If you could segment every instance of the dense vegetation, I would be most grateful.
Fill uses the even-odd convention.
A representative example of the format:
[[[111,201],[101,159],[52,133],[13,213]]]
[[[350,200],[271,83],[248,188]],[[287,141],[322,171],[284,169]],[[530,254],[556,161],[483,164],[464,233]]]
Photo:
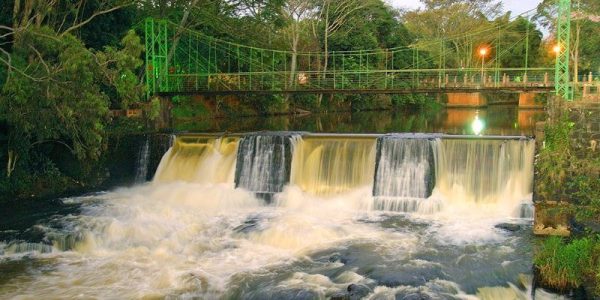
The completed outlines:
[[[600,159],[595,141],[578,138],[574,121],[583,124],[582,120],[573,120],[577,117],[588,118],[593,111],[584,110],[579,114],[577,110],[569,111],[558,101],[550,107],[549,119],[545,130],[545,142],[537,161],[536,193],[540,202],[553,201],[560,204],[553,208],[554,214],[568,216],[573,235],[566,239],[555,237],[546,239],[536,254],[535,265],[539,268],[542,282],[551,287],[565,291],[585,285],[596,286],[594,293],[600,296]]]
[[[542,28],[555,32],[555,0],[544,0],[539,6],[535,18],[516,17],[503,11],[499,0],[421,0],[425,8],[414,11],[403,11],[392,8],[382,0],[76,0],[3,0],[0,10],[0,161],[5,168],[0,175],[0,200],[48,195],[96,184],[106,177],[98,163],[107,159],[106,148],[108,139],[120,134],[147,129],[147,120],[110,119],[109,109],[145,107],[149,120],[157,117],[160,104],[154,99],[149,105],[143,97],[145,87],[141,82],[143,71],[142,22],[145,17],[163,18],[185,27],[236,43],[274,49],[323,52],[408,47],[419,50],[417,57],[423,68],[469,67],[478,66],[477,45],[499,43],[510,52],[500,57],[499,66],[506,67],[523,66],[525,59],[531,65],[553,65],[552,38],[543,39]],[[597,153],[581,152],[572,139],[572,123],[565,114],[553,115],[546,132],[546,145],[539,157],[539,194],[542,198],[566,202],[568,212],[575,216],[576,223],[585,225],[600,222],[600,157]],[[296,110],[327,111],[419,108],[434,102],[430,96],[418,95],[372,96],[362,95],[340,96],[306,95],[287,97],[275,95],[258,99],[221,97],[209,100],[186,97],[174,98],[174,113],[180,117],[287,113]],[[562,288],[576,286],[600,273],[598,258],[598,237],[575,237],[569,241],[549,238],[536,259],[536,264],[543,272],[545,282]],[[571,53],[574,74],[600,73],[600,32],[599,19],[600,3],[596,0],[575,0]],[[396,58],[396,66],[410,66],[415,58],[410,51]],[[443,48],[448,59],[443,62],[436,61]],[[324,70],[330,67],[325,59],[320,67]],[[522,39],[524,31],[530,33],[528,41]],[[432,43],[440,41],[440,47],[431,47]],[[497,34],[488,34],[491,27]]]

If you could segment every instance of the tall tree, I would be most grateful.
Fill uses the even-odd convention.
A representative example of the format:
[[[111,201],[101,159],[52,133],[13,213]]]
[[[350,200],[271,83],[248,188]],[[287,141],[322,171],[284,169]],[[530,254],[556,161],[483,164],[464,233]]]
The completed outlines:
[[[101,1],[102,5],[92,12],[84,10],[86,1],[54,1],[14,0],[13,13],[10,25],[2,25],[4,39],[9,37],[10,48],[1,48],[0,62],[6,71],[6,79],[0,95],[0,122],[8,133],[6,175],[10,176],[16,167],[20,157],[24,157],[37,146],[49,143],[61,145],[81,159],[97,159],[103,147],[104,126],[108,115],[108,97],[103,90],[112,89],[125,103],[138,100],[143,90],[133,74],[141,64],[140,56],[143,49],[137,36],[131,31],[123,41],[122,48],[108,47],[99,52],[89,48],[75,35],[98,17],[116,11],[133,3],[129,1]]]
[[[423,0],[426,8],[406,13],[404,17],[407,27],[419,40],[414,46],[419,49],[432,52],[433,57],[440,57],[444,39],[451,45],[445,51],[447,58],[447,63],[455,67],[470,67],[474,66],[473,57],[473,47],[488,40],[491,32],[496,33],[496,28],[487,19],[496,17],[500,13],[501,5],[499,1],[487,0],[472,1],[462,0],[443,1],[439,0]]]
[[[586,57],[586,62],[594,61],[597,56],[597,45],[589,44],[594,42],[596,36],[600,35],[600,3],[596,0],[575,0],[571,9],[571,35],[570,56],[573,61],[572,65],[573,71],[573,81],[578,82],[579,69],[582,65],[580,58],[583,56]],[[556,1],[552,0],[544,0],[538,5],[537,9],[536,20],[539,22],[551,32],[555,34],[557,25],[556,20],[558,14]],[[591,69],[600,68],[600,64],[593,66],[585,65]],[[581,40],[581,32],[586,32],[586,39]],[[582,50],[587,51],[582,54]]]

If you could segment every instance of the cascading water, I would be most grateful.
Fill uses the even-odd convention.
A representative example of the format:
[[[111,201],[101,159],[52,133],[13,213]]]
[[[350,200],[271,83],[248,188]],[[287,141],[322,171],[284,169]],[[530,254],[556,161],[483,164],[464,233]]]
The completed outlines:
[[[138,156],[136,168],[135,183],[141,183],[146,182],[148,171],[148,167],[150,155],[149,137],[146,137],[145,141],[139,151]]]
[[[385,136],[378,139],[377,165],[373,189],[373,195],[375,199],[375,209],[397,211],[416,211],[420,203],[431,195],[435,182],[435,166],[432,137],[417,135],[397,135],[395,136]]]
[[[477,204],[485,206],[490,204],[498,209],[513,211],[523,202],[531,199],[533,180],[533,163],[535,147],[534,141],[525,139],[513,140],[459,139],[444,139],[437,143],[436,156],[436,192],[454,205],[466,205]]]
[[[240,140],[239,145],[235,177],[236,187],[240,187],[256,193],[270,195],[281,192],[285,185],[289,184],[291,159],[295,143],[299,139],[299,135],[293,134],[262,133],[258,134],[247,135]]]
[[[376,141],[374,137],[351,137],[347,138],[333,137],[303,137],[298,143],[293,155],[291,183],[298,186],[304,191],[317,195],[331,195],[346,192],[362,186],[370,186],[373,181],[375,163]]]
[[[517,209],[523,200],[530,200],[534,146],[531,140],[481,140],[439,136],[384,136],[377,141],[375,136],[342,136],[275,134],[253,134],[243,137],[179,136],[163,157],[152,184],[65,200],[81,206],[79,213],[57,216],[30,229],[42,243],[23,240],[0,244],[0,298],[225,298],[229,299],[348,298],[425,298],[484,299],[527,298],[528,275],[531,271],[531,246],[527,229],[509,233],[493,227],[514,217],[508,208]],[[446,204],[426,214],[382,212],[378,210],[423,211],[421,204],[441,202]],[[256,198],[256,193],[277,193],[270,205]],[[17,275],[3,271],[11,268],[28,271]],[[378,199],[394,199],[389,204],[373,205]],[[403,199],[415,199],[415,207],[402,204]]]
[[[177,138],[172,146],[163,157],[156,172],[154,182],[162,182],[183,181],[203,183],[233,183],[237,149],[239,139],[236,137],[226,137],[222,138],[200,136],[196,137],[185,137]]]

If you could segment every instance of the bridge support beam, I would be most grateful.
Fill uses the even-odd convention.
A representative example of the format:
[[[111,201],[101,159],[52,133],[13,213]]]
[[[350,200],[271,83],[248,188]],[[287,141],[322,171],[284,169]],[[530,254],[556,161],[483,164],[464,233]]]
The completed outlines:
[[[521,92],[523,93],[519,93],[519,99],[518,104],[519,108],[528,109],[539,109],[544,107],[544,105],[543,104],[536,101],[536,93],[526,92]]]
[[[446,107],[459,107],[474,108],[485,107],[488,105],[487,100],[482,93],[476,92],[478,93],[447,93],[447,100]]]

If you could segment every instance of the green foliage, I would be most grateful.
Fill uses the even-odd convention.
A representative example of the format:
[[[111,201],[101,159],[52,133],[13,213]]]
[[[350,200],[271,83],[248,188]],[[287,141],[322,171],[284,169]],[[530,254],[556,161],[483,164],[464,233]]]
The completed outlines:
[[[566,183],[566,187],[573,202],[576,206],[574,206],[574,213],[577,220],[581,222],[593,222],[600,223],[600,159],[597,155],[596,157],[587,157],[584,159],[577,159],[574,167],[577,171],[572,174]]]
[[[207,108],[201,103],[192,101],[192,98],[187,96],[175,96],[172,100],[174,106],[172,114],[175,119],[181,119],[205,117],[210,114]]]
[[[565,243],[558,237],[551,237],[546,239],[535,256],[534,263],[539,268],[542,282],[556,288],[563,290],[579,287],[587,277],[592,276],[600,265],[594,265],[594,250],[598,247],[595,245],[596,241],[590,238],[586,238],[578,239]]]
[[[0,102],[0,117],[8,124],[9,138],[9,148],[24,155],[34,144],[58,141],[66,146],[81,159],[98,157],[102,149],[103,134],[108,112],[108,97],[101,92],[98,82],[98,68],[94,55],[76,38],[70,34],[59,35],[46,27],[29,29],[21,32],[13,47],[12,57],[14,66],[18,71],[12,73],[3,90],[5,101]]]
[[[259,115],[265,115],[286,113],[288,110],[288,103],[286,100],[285,95],[277,94],[268,94],[270,95],[259,96],[261,97],[252,96],[246,97],[242,97],[242,102],[247,103],[252,106],[256,109]]]
[[[545,140],[543,149],[540,150],[540,154],[537,163],[539,174],[537,178],[537,194],[546,200],[563,201],[567,201],[569,198],[568,190],[565,184],[569,172],[571,171],[570,166],[573,161],[574,157],[571,152],[571,144],[570,137],[572,130],[574,124],[570,121],[566,115],[562,115],[558,120],[553,123],[549,123],[545,128]]]
[[[574,124],[568,117],[565,111],[556,120],[548,124],[545,129],[545,139],[544,148],[540,150],[539,157],[536,164],[538,171],[536,190],[538,196],[545,200],[566,201],[572,204],[570,213],[574,215],[579,222],[600,222],[600,158],[596,153],[588,151],[581,151],[575,148],[572,135]]]
[[[497,21],[502,26],[510,25],[510,30],[505,30],[500,37],[499,53],[501,66],[511,68],[525,67],[525,59],[527,54],[528,67],[539,66],[542,58],[541,51],[541,47],[543,35],[541,31],[536,28],[535,24],[522,17],[519,17],[510,23],[506,19],[501,19]],[[523,35],[529,33],[529,39],[528,44]]]
[[[120,100],[120,108],[127,109],[131,103],[139,102],[144,94],[144,87],[137,78],[136,71],[142,66],[143,62],[141,55],[144,49],[140,39],[133,30],[130,30],[121,41],[122,50],[111,47],[105,47],[104,51],[96,52],[99,70],[102,72],[104,85],[115,90],[116,94],[116,98]]]
[[[156,120],[159,116],[160,114],[161,106],[160,99],[156,97],[153,97],[155,98],[151,99],[147,110],[146,111],[146,115],[149,120],[152,121]]]

